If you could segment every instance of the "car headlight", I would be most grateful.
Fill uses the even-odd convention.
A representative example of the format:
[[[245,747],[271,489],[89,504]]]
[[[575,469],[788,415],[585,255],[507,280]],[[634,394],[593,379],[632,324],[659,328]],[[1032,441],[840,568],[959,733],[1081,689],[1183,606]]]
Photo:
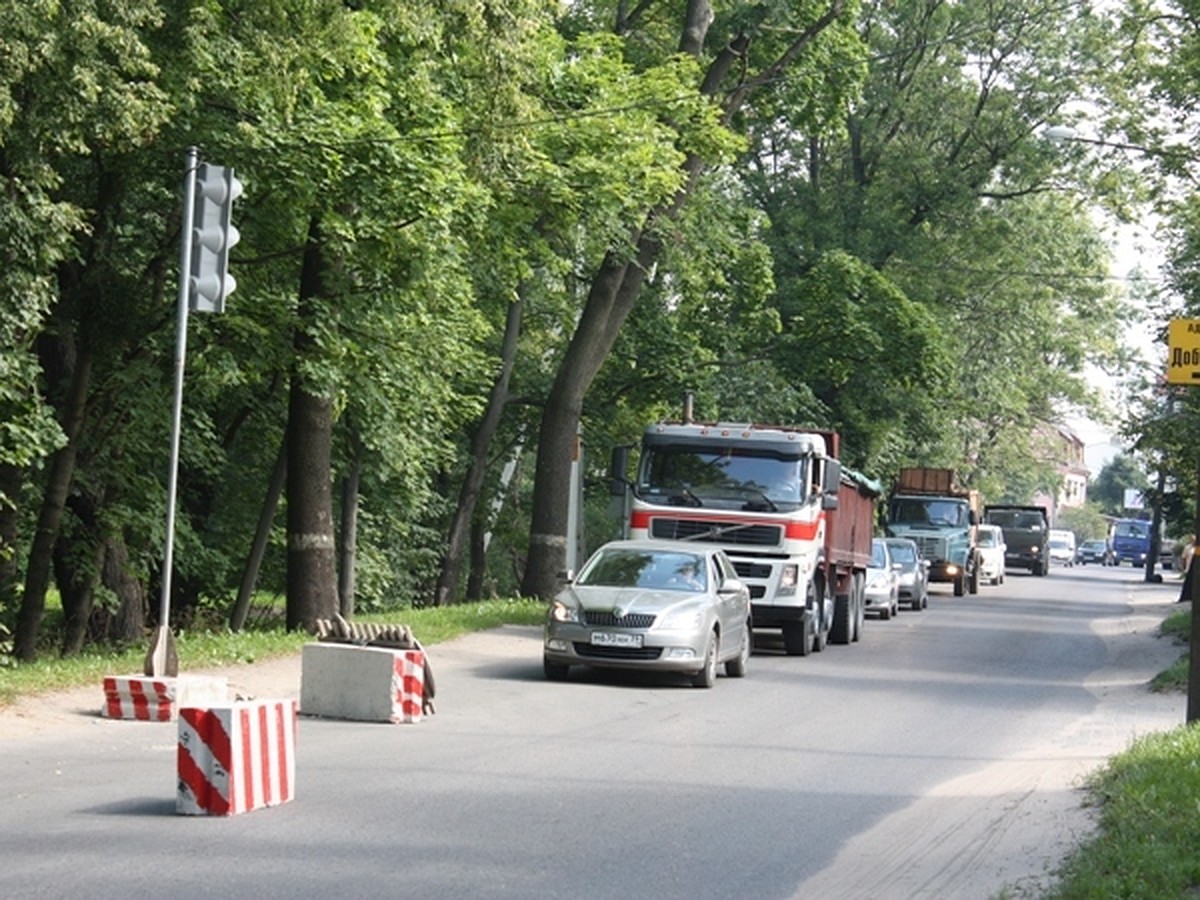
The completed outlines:
[[[684,606],[676,607],[657,617],[654,627],[658,629],[671,630],[696,630],[700,628],[704,618],[704,608],[696,605],[686,605]]]
[[[555,600],[551,606],[549,612],[549,617],[552,621],[562,623],[569,623],[582,624],[581,610],[577,607]]]
[[[798,565],[794,563],[782,565],[777,595],[782,596],[788,596],[795,595],[798,581]]]

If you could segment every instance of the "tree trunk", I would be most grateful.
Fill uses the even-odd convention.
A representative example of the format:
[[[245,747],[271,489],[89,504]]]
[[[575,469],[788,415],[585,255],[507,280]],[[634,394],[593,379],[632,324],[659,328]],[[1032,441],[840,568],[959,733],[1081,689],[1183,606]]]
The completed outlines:
[[[61,423],[68,442],[54,454],[51,460],[47,484],[27,562],[25,584],[14,637],[14,655],[19,660],[30,663],[36,659],[38,640],[45,608],[45,595],[49,585],[54,545],[58,534],[67,497],[74,475],[81,431],[86,415],[86,404],[92,366],[92,353],[81,347],[72,374]]]
[[[483,600],[485,578],[487,570],[486,559],[487,542],[486,537],[487,524],[484,516],[476,516],[470,523],[470,537],[471,563],[467,583],[467,600],[475,602]]]
[[[469,534],[478,504],[487,470],[487,456],[507,401],[509,384],[515,363],[523,316],[523,300],[518,297],[508,308],[501,353],[501,368],[490,392],[487,407],[471,442],[471,460],[460,490],[458,501],[448,535],[446,548],[435,591],[435,605],[442,606],[455,602]],[[476,564],[483,564],[481,557]]]
[[[287,470],[287,629],[314,630],[317,618],[333,618],[339,609],[335,571],[335,546],[332,522],[331,455],[332,404],[329,398],[311,394],[298,384],[292,384],[289,406],[289,448]]]
[[[251,550],[244,568],[237,597],[230,616],[230,629],[238,633],[244,628],[261,566],[267,547],[273,521],[286,480],[288,444],[285,436],[278,453],[265,499],[260,514]]]
[[[144,639],[147,598],[144,583],[130,570],[128,546],[122,534],[106,538],[102,575],[102,583],[116,594],[118,601],[118,608],[108,631],[108,640],[121,644],[133,643]]]
[[[671,202],[650,212],[642,229],[631,234],[637,257],[630,262],[610,250],[594,278],[578,325],[557,371],[542,418],[533,495],[529,553],[522,581],[522,594],[549,599],[557,588],[557,573],[564,568],[565,558],[571,463],[578,431],[583,399],[636,300],[647,272],[657,258],[661,245],[655,234],[655,223],[675,216],[705,166],[702,159],[691,155],[684,164],[687,181]],[[757,90],[783,76],[789,66],[802,55],[803,49],[844,12],[845,0],[831,0],[822,15],[802,31],[797,32],[775,60],[752,77],[745,77],[732,91],[724,92],[725,77],[745,62],[745,53],[754,35],[747,32],[737,34],[714,55],[700,88],[701,94],[712,98],[724,93],[723,118],[727,123]],[[701,56],[713,17],[710,0],[688,0],[681,25],[679,51],[697,57]]]
[[[300,364],[294,367],[289,399],[287,477],[287,629],[313,631],[318,618],[332,618],[338,610],[331,480],[332,436],[332,398],[305,383]],[[326,297],[325,266],[319,224],[314,218],[305,249],[300,288],[300,321],[293,344],[298,363],[317,350],[304,325],[319,316],[320,299]]]
[[[341,547],[338,583],[338,592],[340,612],[343,618],[349,619],[353,616],[355,607],[355,562],[357,543],[357,519],[361,473],[361,464],[356,457],[350,464],[349,471],[343,481],[341,511]]]
[[[19,598],[18,563],[17,547],[19,516],[19,496],[22,485],[22,470],[13,464],[0,465],[0,612],[17,611]]]
[[[104,554],[104,543],[95,536],[97,528],[95,505],[92,499],[77,493],[68,498],[67,506],[82,527],[80,534],[72,534],[72,529],[60,534],[53,551],[53,563],[56,583],[59,589],[64,619],[60,653],[64,657],[78,655],[85,645],[93,612],[96,587],[99,581]]]
[[[583,398],[615,342],[618,334],[638,297],[647,271],[659,252],[660,244],[648,231],[635,240],[637,259],[628,262],[610,251],[594,280],[582,315],[559,367],[541,419],[533,496],[529,553],[521,588],[522,595],[550,599],[558,588],[558,575],[565,567],[570,474],[579,428]]]

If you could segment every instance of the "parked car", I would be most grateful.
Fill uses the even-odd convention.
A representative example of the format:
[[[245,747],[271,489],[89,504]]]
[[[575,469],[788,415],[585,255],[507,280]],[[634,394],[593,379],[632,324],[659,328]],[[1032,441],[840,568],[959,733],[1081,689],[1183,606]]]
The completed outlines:
[[[999,525],[980,524],[977,529],[977,545],[979,552],[980,578],[993,585],[1002,584],[1006,577],[1006,558],[1007,548],[1004,532]]]
[[[1085,540],[1078,546],[1077,559],[1080,564],[1095,563],[1102,565],[1109,565],[1111,561],[1106,541],[1102,539]]]
[[[752,645],[749,589],[738,579],[732,562],[721,548],[674,541],[625,540],[606,543],[591,556],[577,576],[556,597],[548,610],[544,633],[543,667],[548,680],[566,680],[571,666],[668,671],[689,675],[695,687],[712,687],[721,663],[729,677],[744,676]]]
[[[866,572],[865,611],[878,613],[880,618],[886,620],[899,613],[899,590],[900,576],[893,563],[887,540],[879,537],[872,540],[872,557]]]
[[[911,539],[899,538],[889,538],[885,540],[891,555],[892,566],[899,574],[898,601],[908,604],[911,610],[925,609],[928,604],[928,579],[929,561],[921,557],[918,546]]]

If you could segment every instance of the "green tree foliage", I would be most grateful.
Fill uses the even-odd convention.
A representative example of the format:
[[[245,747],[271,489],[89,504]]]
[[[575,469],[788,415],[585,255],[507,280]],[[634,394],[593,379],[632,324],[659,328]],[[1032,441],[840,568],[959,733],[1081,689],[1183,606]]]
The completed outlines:
[[[1130,490],[1145,492],[1150,486],[1145,473],[1133,456],[1127,453],[1119,453],[1107,463],[1089,486],[1088,493],[1089,500],[1097,504],[1103,514],[1118,517],[1128,515],[1125,506],[1125,491]]]
[[[173,610],[177,625],[228,605],[239,584],[287,591],[293,627],[348,603],[378,609],[497,591],[544,593],[559,569],[570,458],[583,423],[591,535],[605,534],[607,453],[695,393],[697,415],[839,428],[850,461],[876,475],[906,460],[966,467],[978,483],[1015,484],[1024,434],[1066,404],[1088,402],[1077,375],[1109,346],[1114,309],[1104,285],[1079,278],[1102,267],[1100,248],[1076,209],[1052,195],[1052,169],[1091,187],[1071,156],[1033,137],[1069,100],[1111,92],[1105,24],[1078,5],[1019,8],[933,2],[643,3],[530,0],[424,5],[396,0],[33,1],[12,8],[0,28],[0,598],[23,659],[46,647],[41,625],[46,590],[58,586],[70,623],[64,653],[91,639],[138,640],[159,586],[174,359],[182,161],[189,145],[243,179],[232,268],[239,284],[223,314],[189,317]],[[464,591],[447,574],[451,555],[470,559]],[[280,513],[271,489],[281,458],[290,466]],[[267,544],[261,567],[249,551],[257,536]]]
[[[851,382],[858,391],[839,408],[826,401],[828,424],[854,432],[845,445],[883,475],[905,462],[952,466],[969,482],[1003,491],[1009,479],[1019,480],[1033,467],[1032,437],[1039,424],[1055,421],[1069,408],[1094,404],[1084,380],[1085,364],[1112,356],[1122,307],[1102,279],[1107,265],[1103,246],[1082,210],[1052,193],[1053,149],[1036,137],[1037,130],[1069,100],[1104,90],[1091,80],[1104,55],[1106,24],[1086,9],[1041,3],[1036,9],[969,4],[865,3],[859,31],[872,50],[866,80],[836,129],[796,129],[770,118],[756,123],[750,168],[754,192],[773,225],[770,236],[785,319],[805,326],[789,349],[818,396]],[[837,259],[838,280],[819,273]]]

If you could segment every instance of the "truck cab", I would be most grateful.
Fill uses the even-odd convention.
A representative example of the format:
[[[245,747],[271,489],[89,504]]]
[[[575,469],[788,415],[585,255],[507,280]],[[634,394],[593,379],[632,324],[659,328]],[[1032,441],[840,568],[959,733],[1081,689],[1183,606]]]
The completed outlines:
[[[968,497],[962,497],[899,493],[892,496],[889,505],[887,531],[889,536],[909,538],[917,544],[922,556],[930,562],[930,582],[951,582],[956,596],[978,592],[980,574],[976,565],[975,528],[977,519]]]
[[[1114,565],[1120,565],[1124,560],[1134,566],[1144,565],[1150,552],[1151,536],[1151,523],[1145,520],[1133,519],[1121,519],[1112,524],[1109,537],[1110,555]]]
[[[1006,567],[1028,569],[1032,574],[1042,576],[1048,574],[1050,566],[1049,522],[1047,510],[1043,506],[1003,505],[985,505],[983,521],[1000,527],[1004,533]]]
[[[979,519],[980,498],[977,491],[956,485],[954,471],[946,468],[902,467],[888,504],[887,536],[908,538],[914,541],[929,564],[930,582],[952,582],[955,596],[978,592],[981,581],[976,531]]]

